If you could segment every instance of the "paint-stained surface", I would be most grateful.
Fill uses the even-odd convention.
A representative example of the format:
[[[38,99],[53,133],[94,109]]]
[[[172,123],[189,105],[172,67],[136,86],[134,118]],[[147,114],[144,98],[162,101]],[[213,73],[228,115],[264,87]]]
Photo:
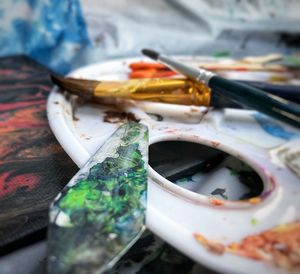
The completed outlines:
[[[147,180],[147,166],[148,132],[146,127],[135,122],[130,122],[121,126],[104,144],[89,161],[72,179],[61,194],[57,198],[50,209],[49,248],[48,273],[100,273],[106,269],[106,264],[110,263],[132,244],[144,229]]]
[[[48,71],[36,63],[25,57],[0,58],[0,176],[0,246],[6,245],[38,230],[46,227],[48,220],[48,207],[55,196],[78,169],[65,153],[58,143],[50,130],[46,116],[46,100],[52,86],[48,76]]]
[[[257,234],[247,236],[239,243],[232,243],[229,247],[229,251],[235,254],[257,260],[266,261],[276,265],[278,267],[285,268],[291,270],[299,271],[300,267],[300,220],[292,223],[282,224]]]
[[[209,239],[198,233],[194,233],[195,239],[209,251],[219,255],[221,255],[228,252],[251,259],[256,260],[264,261],[268,263],[276,265],[278,267],[296,271],[298,273],[300,265],[300,222],[298,221],[292,223],[282,224],[275,227],[256,234],[250,235],[242,239],[239,243],[235,242],[226,245],[220,242]],[[258,220],[252,219],[250,224],[256,225]]]
[[[300,136],[299,135],[298,133],[294,131],[290,131],[286,129],[282,126],[276,121],[271,121],[273,120],[268,119],[268,117],[262,114],[258,113],[257,113],[253,115],[256,121],[262,128],[265,131],[269,134],[275,137],[288,141],[296,138]]]

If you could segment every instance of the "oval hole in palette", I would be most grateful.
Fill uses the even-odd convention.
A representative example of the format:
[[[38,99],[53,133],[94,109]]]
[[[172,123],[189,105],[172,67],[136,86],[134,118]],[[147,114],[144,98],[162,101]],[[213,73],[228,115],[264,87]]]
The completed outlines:
[[[175,184],[193,192],[226,200],[243,200],[259,196],[264,191],[264,185],[262,179],[254,169],[244,162],[233,156],[225,152],[218,149],[201,144],[184,141],[164,141],[150,145],[149,150],[149,164],[154,170],[162,176]]]

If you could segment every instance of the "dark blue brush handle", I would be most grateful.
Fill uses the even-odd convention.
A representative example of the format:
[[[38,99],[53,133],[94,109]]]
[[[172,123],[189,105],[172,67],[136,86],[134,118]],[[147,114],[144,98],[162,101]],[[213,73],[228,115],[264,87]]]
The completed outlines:
[[[252,108],[278,119],[283,121],[296,127],[300,128],[300,105],[293,103],[281,98],[269,94],[251,86],[240,83],[222,78],[217,76],[213,76],[210,80],[208,84],[213,90],[218,90],[224,95],[236,102],[248,107]]]
[[[296,85],[278,84],[274,84],[266,82],[248,81],[240,80],[236,80],[237,82],[252,86],[253,87],[283,98],[293,102],[296,103],[300,104],[300,86]]]

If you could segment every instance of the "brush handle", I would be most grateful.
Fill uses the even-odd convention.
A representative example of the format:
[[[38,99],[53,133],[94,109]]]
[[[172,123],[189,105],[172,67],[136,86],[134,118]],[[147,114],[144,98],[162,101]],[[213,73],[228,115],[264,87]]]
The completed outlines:
[[[236,102],[264,113],[273,117],[281,120],[294,126],[300,128],[300,105],[293,103],[281,98],[266,93],[256,88],[250,86],[225,79],[217,76],[214,76],[209,80],[208,85],[214,90],[218,90],[222,95],[227,96]]]
[[[300,104],[300,86],[298,85],[277,84],[267,83],[269,82],[263,82],[243,80],[234,80],[237,82],[244,84],[249,85],[253,87],[264,91],[269,93],[283,98],[292,102]]]

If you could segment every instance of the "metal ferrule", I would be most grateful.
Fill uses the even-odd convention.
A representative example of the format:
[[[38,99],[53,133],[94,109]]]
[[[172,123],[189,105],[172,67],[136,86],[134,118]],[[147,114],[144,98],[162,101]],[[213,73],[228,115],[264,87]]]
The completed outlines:
[[[184,64],[176,60],[175,60],[163,55],[159,55],[159,61],[160,61],[172,69],[180,73],[193,80],[204,83],[204,84],[208,85],[208,84],[210,80],[215,74],[211,72],[204,69],[199,68],[195,68]]]
[[[199,68],[198,71],[198,76],[196,77],[196,81],[201,82],[201,80],[204,84],[209,85],[209,82],[212,77],[216,75],[215,74],[211,72],[204,69]]]

